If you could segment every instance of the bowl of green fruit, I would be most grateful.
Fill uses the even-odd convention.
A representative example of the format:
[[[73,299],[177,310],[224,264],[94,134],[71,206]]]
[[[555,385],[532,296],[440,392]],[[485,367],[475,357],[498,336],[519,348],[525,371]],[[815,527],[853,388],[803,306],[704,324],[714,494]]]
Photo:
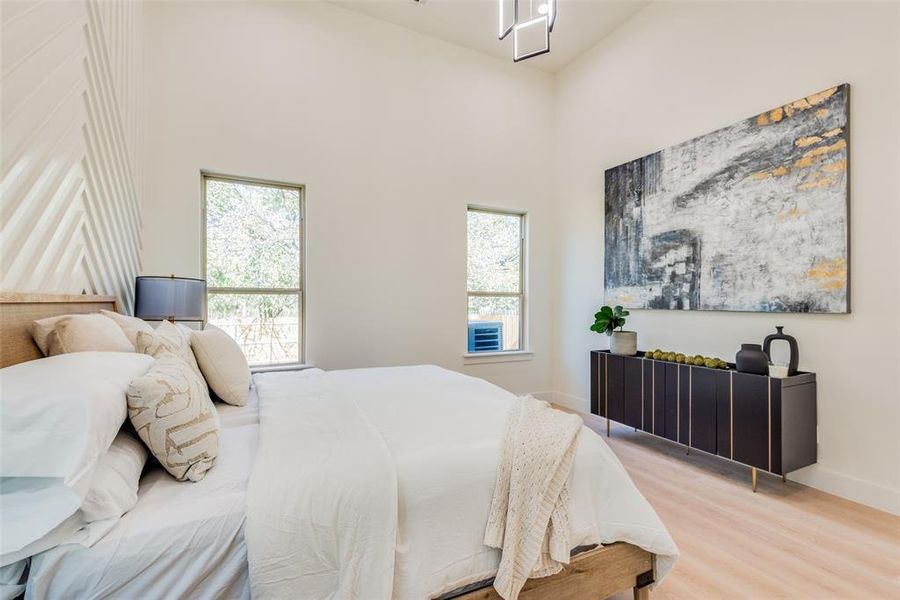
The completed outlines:
[[[700,366],[713,369],[728,369],[729,365],[726,361],[717,357],[709,357],[701,355],[691,355],[673,352],[658,348],[651,351],[645,352],[643,356],[644,359],[666,362],[670,362],[692,366]]]

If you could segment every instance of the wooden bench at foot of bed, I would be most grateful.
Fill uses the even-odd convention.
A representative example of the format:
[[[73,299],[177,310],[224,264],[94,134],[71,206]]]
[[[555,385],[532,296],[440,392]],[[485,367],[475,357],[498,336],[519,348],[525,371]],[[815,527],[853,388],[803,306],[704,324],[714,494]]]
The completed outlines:
[[[649,586],[654,580],[654,555],[636,546],[622,542],[606,545],[573,556],[570,563],[558,574],[543,578],[532,578],[526,582],[519,596],[520,600],[601,600],[628,588],[633,588],[634,600],[647,600],[649,596]],[[500,600],[500,596],[491,585],[457,596],[453,600]]]

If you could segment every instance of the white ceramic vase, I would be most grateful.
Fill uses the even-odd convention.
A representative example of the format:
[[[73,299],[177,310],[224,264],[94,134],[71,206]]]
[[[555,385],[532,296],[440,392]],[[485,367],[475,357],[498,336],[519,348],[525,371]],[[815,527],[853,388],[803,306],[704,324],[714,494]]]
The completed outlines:
[[[637,334],[633,331],[614,331],[610,337],[610,352],[617,355],[634,356],[637,352]]]

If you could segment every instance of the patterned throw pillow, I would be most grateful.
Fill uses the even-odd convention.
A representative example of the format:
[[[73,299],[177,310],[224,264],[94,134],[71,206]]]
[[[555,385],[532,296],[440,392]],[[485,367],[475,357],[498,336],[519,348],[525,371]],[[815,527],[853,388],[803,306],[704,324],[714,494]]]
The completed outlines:
[[[156,329],[150,332],[144,331],[137,331],[135,346],[136,351],[158,358],[160,354],[168,352],[173,354],[185,362],[198,375],[205,388],[206,384],[190,345],[190,329],[182,328],[166,320],[161,323]]]
[[[156,362],[146,374],[132,381],[127,392],[128,415],[140,438],[167,471],[179,480],[201,481],[214,463],[218,453],[219,421],[205,384],[182,359],[169,352],[161,352],[156,358]]]

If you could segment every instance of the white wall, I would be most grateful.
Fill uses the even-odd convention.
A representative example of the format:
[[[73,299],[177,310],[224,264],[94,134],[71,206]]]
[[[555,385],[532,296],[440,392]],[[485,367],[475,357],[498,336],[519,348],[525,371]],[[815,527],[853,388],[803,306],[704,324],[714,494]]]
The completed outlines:
[[[603,170],[721,127],[773,107],[843,82],[851,83],[851,267],[852,315],[779,315],[708,312],[633,311],[628,327],[638,331],[641,348],[662,347],[732,358],[741,342],[758,342],[779,323],[800,340],[801,368],[817,372],[820,439],[818,464],[790,476],[794,480],[900,513],[900,319],[896,301],[900,295],[898,228],[900,221],[900,5],[893,3],[653,3],[556,77],[555,200],[558,204],[556,275],[554,376],[556,399],[586,411],[589,405],[589,349],[606,348],[607,340],[588,331],[594,313],[603,302]]]
[[[2,88],[0,178],[0,289],[5,291],[95,293],[118,295],[123,310],[131,311],[134,277],[140,269],[140,176],[141,32],[142,3],[122,1],[74,0],[69,2],[31,1],[0,3],[0,23],[2,27]]]
[[[486,378],[517,392],[551,390],[551,240],[553,216],[550,175],[552,84],[550,76],[326,4],[316,3],[148,3],[148,194],[144,203],[144,273],[195,276],[200,272],[200,169],[307,185],[306,359],[326,369],[417,363],[434,363]],[[466,306],[466,203],[528,210],[530,227],[530,329],[534,360],[505,364],[464,366]]]

